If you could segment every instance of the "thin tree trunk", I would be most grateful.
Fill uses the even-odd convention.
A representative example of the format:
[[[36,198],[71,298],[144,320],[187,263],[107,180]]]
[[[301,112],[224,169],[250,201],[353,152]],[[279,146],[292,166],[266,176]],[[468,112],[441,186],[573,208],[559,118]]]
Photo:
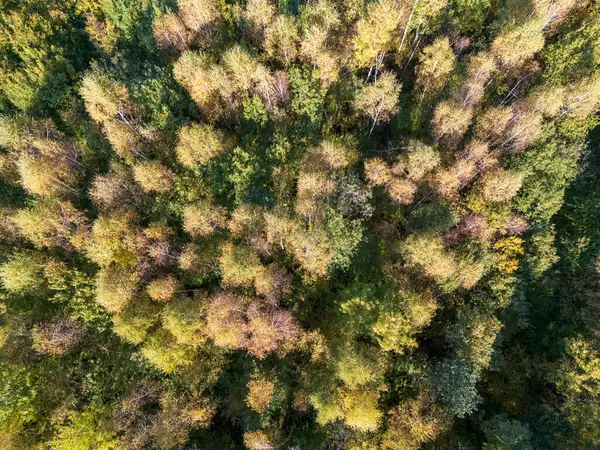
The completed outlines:
[[[398,50],[398,54],[402,54],[401,53],[408,31],[413,15],[419,0],[415,0],[413,4],[413,9],[412,7],[411,13],[408,19],[403,35],[400,46]]]

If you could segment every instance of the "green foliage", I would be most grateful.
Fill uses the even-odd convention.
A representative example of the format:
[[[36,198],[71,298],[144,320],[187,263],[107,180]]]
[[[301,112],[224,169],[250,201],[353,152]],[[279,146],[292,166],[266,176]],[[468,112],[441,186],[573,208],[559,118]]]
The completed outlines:
[[[358,220],[351,220],[344,219],[340,214],[330,211],[326,219],[324,225],[330,244],[333,257],[330,262],[330,267],[336,269],[347,269],[351,263],[352,258],[356,251],[357,247],[363,239],[363,228],[361,224]]]
[[[179,344],[195,347],[201,345],[205,340],[205,336],[203,335],[205,300],[200,296],[177,298],[167,304],[162,313],[162,325],[166,329],[174,336]]]
[[[476,390],[477,376],[469,362],[460,358],[454,359],[446,359],[436,363],[432,369],[430,376],[430,386],[436,396],[449,412],[457,417],[462,418],[472,413],[478,406],[482,400]]]
[[[544,78],[553,83],[565,83],[591,74],[597,67],[600,56],[598,52],[600,37],[600,25],[597,23],[597,12],[584,16],[581,25],[570,30],[566,33],[560,35],[558,40],[547,46],[544,50],[544,59],[547,65]]]
[[[24,425],[28,422],[36,420],[36,415],[39,414],[38,405],[40,395],[36,388],[32,382],[32,374],[24,368],[2,364],[0,373],[2,400],[2,407],[0,411],[0,422],[3,427],[13,427],[20,431]]]
[[[50,1],[28,0],[21,2],[7,2],[3,7],[0,16],[0,40],[4,57],[1,66],[2,94],[12,106],[35,115],[52,113],[64,106],[76,88],[77,78],[85,68],[94,53],[83,28],[83,11],[75,8],[75,1]]]
[[[322,117],[323,105],[325,94],[311,70],[307,69],[292,68],[290,71],[290,85],[292,97],[291,109],[296,114],[302,118],[306,118],[313,123],[318,123]]]
[[[189,348],[179,344],[174,336],[166,330],[160,329],[145,342],[141,349],[141,354],[153,365],[166,373],[170,373],[183,366],[191,364],[193,355]]]
[[[120,37],[126,42],[140,47],[144,50],[152,50],[154,46],[152,31],[151,29],[153,12],[152,7],[154,2],[150,0],[143,0],[132,2],[124,0],[103,0],[102,9],[106,17],[119,33]]]
[[[119,448],[122,444],[115,431],[110,430],[108,421],[106,417],[107,411],[100,406],[91,404],[87,406],[85,411],[72,413],[68,419],[66,424],[60,427],[51,445],[58,450],[73,450],[87,448],[93,448],[101,450],[111,450]]]
[[[504,450],[531,450],[533,447],[530,442],[531,434],[527,426],[522,424],[518,421],[514,420],[510,420],[504,415],[498,415],[485,422],[484,427],[484,432],[486,436],[486,441],[483,445],[483,449],[489,450],[493,449]]]
[[[113,325],[112,330],[123,339],[134,344],[138,344],[144,341],[147,336],[149,331],[158,321],[158,316],[160,309],[156,304],[145,297],[137,299],[126,307],[122,312],[112,317]]]
[[[408,218],[406,226],[408,230],[413,233],[434,232],[439,232],[449,228],[456,224],[457,221],[455,212],[452,209],[451,205],[440,203],[430,203],[419,207],[412,212]]]
[[[197,448],[400,450],[422,448],[589,449],[600,446],[599,409],[600,176],[598,112],[600,105],[600,22],[597,2],[585,0],[318,0],[303,2],[295,0],[0,0],[0,449],[91,450]]]
[[[0,278],[5,289],[16,294],[23,294],[39,292],[44,287],[45,283],[43,276],[44,259],[41,254],[29,251],[22,251],[13,254],[8,261],[3,264],[0,268]]]
[[[450,9],[453,18],[458,24],[461,30],[461,31],[477,35],[481,32],[483,28],[492,3],[491,0],[450,0]]]

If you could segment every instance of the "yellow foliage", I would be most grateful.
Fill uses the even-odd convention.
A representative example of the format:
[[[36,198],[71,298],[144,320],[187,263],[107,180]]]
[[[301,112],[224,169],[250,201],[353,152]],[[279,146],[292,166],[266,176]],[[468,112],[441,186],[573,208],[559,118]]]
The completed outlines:
[[[174,296],[181,288],[179,281],[172,275],[168,275],[151,281],[147,287],[147,290],[149,297],[158,302],[166,302],[172,299]]]
[[[509,274],[515,273],[519,266],[519,255],[524,254],[523,239],[516,236],[513,236],[501,239],[494,243],[493,248],[497,251],[496,255],[497,259],[496,266],[500,271]]]
[[[226,226],[227,214],[226,209],[220,206],[216,206],[211,202],[207,200],[203,200],[185,207],[183,213],[183,230],[194,237],[198,237],[207,236]]]
[[[143,345],[140,351],[143,356],[154,366],[166,373],[171,373],[184,366],[192,364],[193,360],[194,352],[190,347],[184,346],[178,343],[174,336],[164,329],[160,329],[147,340]]]
[[[143,191],[148,192],[152,192],[165,193],[171,190],[175,174],[167,167],[157,161],[149,161],[136,164],[133,168],[134,179],[139,183]]]
[[[179,161],[183,165],[187,167],[192,168],[198,165],[205,165],[218,156],[224,151],[224,138],[222,134],[209,125],[203,125],[194,124],[179,129],[178,138],[178,142],[175,150]]]
[[[378,408],[379,394],[377,391],[358,390],[348,392],[343,395],[344,420],[347,425],[362,431],[374,431],[380,426],[383,414]]]
[[[254,410],[263,415],[268,409],[275,386],[274,382],[265,378],[256,378],[258,379],[253,379],[248,382],[248,391],[249,389],[247,400],[248,405]]]
[[[522,65],[544,47],[544,36],[539,23],[535,19],[521,25],[511,28],[506,29],[493,42],[490,51],[506,65],[514,68]]]
[[[96,282],[96,302],[111,312],[118,313],[122,311],[133,298],[138,290],[140,278],[139,274],[134,270],[128,267],[116,264],[101,268],[97,275]]]
[[[410,12],[406,7],[404,2],[393,0],[379,0],[368,4],[366,17],[360,19],[357,23],[357,34],[354,41],[354,55],[355,62],[358,67],[370,67],[376,65],[376,59],[392,49],[395,41],[400,37],[400,28],[408,19]]]

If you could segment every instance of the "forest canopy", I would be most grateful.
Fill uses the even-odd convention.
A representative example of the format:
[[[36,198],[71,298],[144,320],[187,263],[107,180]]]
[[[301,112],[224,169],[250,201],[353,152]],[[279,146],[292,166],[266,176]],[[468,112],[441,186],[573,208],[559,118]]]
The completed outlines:
[[[274,449],[327,450],[483,449],[487,450],[600,449],[600,3],[589,0],[0,0],[0,448],[10,450]]]

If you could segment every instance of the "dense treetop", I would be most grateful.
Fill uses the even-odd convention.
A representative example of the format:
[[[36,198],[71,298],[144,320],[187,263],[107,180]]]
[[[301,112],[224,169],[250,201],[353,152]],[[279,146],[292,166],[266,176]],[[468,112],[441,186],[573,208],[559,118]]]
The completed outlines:
[[[472,449],[600,449],[600,127],[600,4],[587,0],[0,0],[0,447],[7,450],[234,449],[345,450]]]

